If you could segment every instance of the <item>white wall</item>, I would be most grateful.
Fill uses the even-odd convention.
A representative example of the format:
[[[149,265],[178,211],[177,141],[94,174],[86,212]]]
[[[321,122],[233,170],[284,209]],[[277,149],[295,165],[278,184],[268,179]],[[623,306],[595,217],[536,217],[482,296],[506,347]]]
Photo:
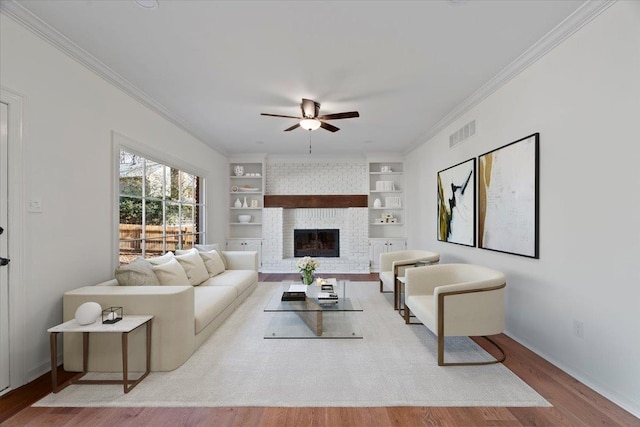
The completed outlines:
[[[23,239],[25,247],[25,277],[21,285],[25,290],[28,314],[25,355],[28,380],[50,369],[47,328],[62,321],[62,294],[68,290],[112,278],[113,243],[113,181],[112,130],[153,148],[159,157],[166,155],[209,173],[205,176],[207,200],[219,200],[227,194],[228,168],[226,158],[168,121],[123,93],[51,45],[24,28],[2,13],[0,19],[0,82],[3,88],[22,94],[25,99],[24,124],[24,163],[21,167],[25,190],[25,201],[32,197],[42,197],[42,213],[26,213]],[[226,204],[207,203],[208,240],[222,242],[225,234]]]
[[[640,2],[618,2],[491,96],[407,156],[406,167],[407,195],[421,195],[407,198],[409,248],[422,247],[440,252],[442,262],[462,261],[487,265],[503,271],[507,274],[507,334],[637,415],[640,411],[640,224],[640,134],[638,126],[640,115]],[[540,260],[438,242],[436,234],[436,175],[438,171],[526,136],[540,131]],[[473,118],[477,121],[477,134],[457,147],[448,149],[448,136]],[[584,339],[575,337],[572,330],[574,319],[584,322]]]

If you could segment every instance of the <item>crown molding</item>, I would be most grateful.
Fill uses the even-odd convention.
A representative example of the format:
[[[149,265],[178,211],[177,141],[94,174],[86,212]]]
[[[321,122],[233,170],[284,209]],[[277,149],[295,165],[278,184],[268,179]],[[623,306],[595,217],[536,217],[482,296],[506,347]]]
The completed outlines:
[[[10,17],[17,22],[64,53],[68,55],[87,68],[134,99],[185,131],[204,144],[226,156],[219,148],[215,148],[206,142],[207,138],[192,124],[180,117],[130,82],[92,55],[25,8],[13,0],[9,1],[4,0],[0,2],[0,11]]]
[[[432,127],[404,153],[407,154],[436,135],[462,115],[481,102],[572,35],[617,1],[618,0],[588,0],[569,16],[508,65],[495,76],[477,90],[469,97],[452,110]]]

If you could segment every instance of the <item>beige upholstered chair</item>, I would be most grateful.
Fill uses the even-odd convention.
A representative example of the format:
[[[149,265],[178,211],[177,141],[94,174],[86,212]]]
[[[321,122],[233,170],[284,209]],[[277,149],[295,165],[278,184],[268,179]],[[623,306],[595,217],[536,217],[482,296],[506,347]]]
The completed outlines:
[[[408,324],[410,312],[438,337],[438,365],[479,365],[503,362],[506,357],[503,350],[493,341],[486,336],[502,333],[504,329],[504,294],[507,280],[503,273],[486,267],[468,264],[441,264],[432,266],[414,268],[406,270],[405,295],[405,320]],[[444,363],[444,336],[482,336],[493,344],[503,354],[498,360],[481,362],[451,363]]]
[[[414,267],[417,262],[436,264],[439,262],[440,254],[424,250],[402,250],[380,254],[380,270],[379,274],[380,286],[380,292],[394,292],[394,309],[399,309],[399,291],[397,277],[403,276],[406,269],[410,267]]]

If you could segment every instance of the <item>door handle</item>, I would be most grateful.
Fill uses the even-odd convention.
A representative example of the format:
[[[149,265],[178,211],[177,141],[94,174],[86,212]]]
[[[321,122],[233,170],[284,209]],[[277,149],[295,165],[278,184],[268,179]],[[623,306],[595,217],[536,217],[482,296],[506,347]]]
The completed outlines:
[[[0,266],[4,266],[8,265],[11,260],[7,258],[0,257]]]

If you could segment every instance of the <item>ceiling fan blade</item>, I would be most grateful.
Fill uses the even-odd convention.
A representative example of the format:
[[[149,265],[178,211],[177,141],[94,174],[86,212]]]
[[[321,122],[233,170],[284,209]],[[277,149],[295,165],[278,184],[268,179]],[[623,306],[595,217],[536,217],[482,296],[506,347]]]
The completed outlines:
[[[284,130],[285,131],[291,131],[301,126],[300,125],[299,123],[296,124]]]
[[[338,113],[326,115],[316,117],[320,120],[333,120],[340,119],[355,118],[359,117],[359,113],[357,111],[354,111],[350,112]]]
[[[340,129],[330,124],[323,122],[322,121],[320,127],[332,132],[336,132],[336,131],[340,130]]]
[[[277,117],[284,118],[288,118],[297,119],[299,120],[303,118],[299,117],[285,115],[281,115],[265,113],[261,113],[261,115],[266,116]]]

